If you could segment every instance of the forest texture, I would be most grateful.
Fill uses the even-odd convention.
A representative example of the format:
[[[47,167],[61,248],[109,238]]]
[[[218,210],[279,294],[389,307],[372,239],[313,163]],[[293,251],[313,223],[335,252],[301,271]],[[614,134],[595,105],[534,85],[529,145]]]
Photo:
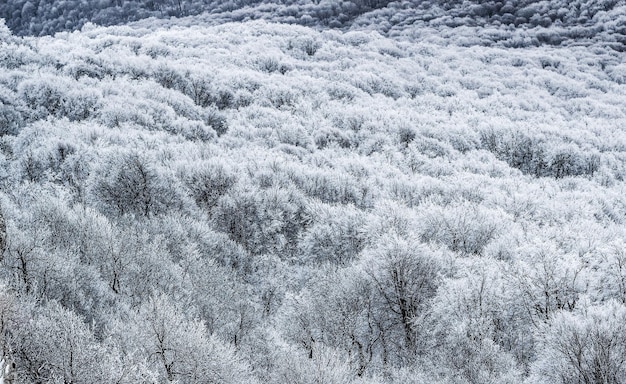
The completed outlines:
[[[39,37],[19,37],[3,24],[0,32],[0,205],[5,226],[0,264],[0,348],[15,365],[15,383],[626,383],[626,61],[621,49],[624,7],[614,4],[585,22],[531,27],[501,25],[402,24],[383,32],[354,20],[346,28],[312,27],[265,20],[230,21],[205,15],[100,28],[89,22],[79,31]],[[559,44],[538,40],[540,27],[561,39]],[[598,32],[583,38],[573,33],[582,25]],[[370,6],[369,21],[386,8]]]

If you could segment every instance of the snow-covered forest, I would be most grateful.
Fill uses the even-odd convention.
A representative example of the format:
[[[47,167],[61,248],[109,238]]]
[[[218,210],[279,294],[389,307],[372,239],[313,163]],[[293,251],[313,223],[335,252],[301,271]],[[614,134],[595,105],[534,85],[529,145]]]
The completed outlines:
[[[0,106],[0,350],[6,383],[265,383],[626,384],[626,4],[612,0],[546,1],[240,1],[8,0],[0,8]]]

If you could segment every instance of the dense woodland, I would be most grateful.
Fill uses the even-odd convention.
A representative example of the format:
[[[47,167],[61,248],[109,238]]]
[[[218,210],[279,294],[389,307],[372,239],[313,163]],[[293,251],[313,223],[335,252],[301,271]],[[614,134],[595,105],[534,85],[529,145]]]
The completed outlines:
[[[262,19],[283,23],[303,25],[323,29],[377,30],[381,34],[392,36],[409,35],[413,40],[445,27],[472,29],[471,33],[455,31],[448,39],[462,35],[461,44],[486,45],[501,43],[511,47],[549,44],[560,45],[573,40],[578,45],[588,40],[600,41],[622,51],[626,42],[626,6],[619,0],[404,0],[397,1],[379,0],[144,0],[4,0],[0,7],[0,17],[5,19],[10,29],[17,35],[50,35],[56,32],[80,29],[86,23],[92,22],[101,25],[111,25],[146,19],[148,26],[154,26],[157,20],[175,18],[174,24],[181,25],[181,17],[192,15],[203,15],[186,20],[189,25],[195,25],[201,20],[204,25],[213,25],[228,22]]]
[[[0,267],[0,347],[6,360],[15,362],[14,383],[428,383],[625,384],[626,372],[626,58],[619,47],[624,41],[626,7],[611,1],[582,3],[574,22],[566,11],[546,25],[510,27],[494,19],[535,6],[550,14],[558,2],[512,2],[518,9],[489,12],[463,25],[453,25],[464,13],[492,3],[447,2],[432,7],[450,14],[409,26],[409,7],[387,31],[366,29],[365,16],[353,18],[349,27],[336,29],[257,20],[227,22],[233,15],[258,12],[263,6],[200,16],[104,27],[88,23],[81,30],[40,37],[17,37],[24,33],[44,34],[82,24],[82,17],[26,23],[23,11],[0,27],[0,206],[5,229]],[[370,20],[386,17],[390,6],[366,3]],[[135,2],[169,16],[175,3]],[[124,7],[127,1],[101,1],[92,13]],[[30,2],[37,17],[46,17],[48,1]],[[536,39],[541,30],[563,39],[558,45]],[[0,7],[5,14],[22,2],[10,1]],[[50,2],[59,12],[72,1]],[[575,34],[586,29],[596,32],[583,39]],[[180,1],[185,10],[201,1]],[[308,1],[293,4],[308,10]],[[591,3],[600,10],[590,15]]]

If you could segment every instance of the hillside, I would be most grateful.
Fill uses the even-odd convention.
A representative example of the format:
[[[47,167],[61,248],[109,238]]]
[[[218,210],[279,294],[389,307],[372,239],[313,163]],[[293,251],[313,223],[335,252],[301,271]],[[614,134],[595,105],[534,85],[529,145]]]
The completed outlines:
[[[355,17],[349,28],[328,29],[258,20],[226,22],[235,10],[218,23],[213,15],[105,27],[86,24],[82,30],[41,37],[19,37],[0,27],[0,204],[6,227],[6,247],[0,261],[0,340],[3,353],[15,361],[18,383],[571,383],[582,382],[626,383],[626,132],[626,64],[618,34],[601,31],[577,44],[575,35],[560,45],[525,43],[514,49],[505,40],[473,44],[493,31],[488,26],[406,25],[380,32],[358,27],[364,18]],[[508,30],[513,37],[544,29],[559,35],[556,25]],[[622,8],[614,6],[589,18],[608,17]],[[386,17],[383,10],[371,10],[368,17]]]

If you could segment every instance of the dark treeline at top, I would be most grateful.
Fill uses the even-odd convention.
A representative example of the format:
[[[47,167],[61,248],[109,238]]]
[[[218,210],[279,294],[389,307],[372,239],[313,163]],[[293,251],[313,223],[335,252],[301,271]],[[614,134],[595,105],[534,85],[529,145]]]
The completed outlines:
[[[97,1],[75,0],[10,0],[0,6],[0,17],[5,18],[10,29],[18,35],[48,35],[56,32],[80,29],[87,21],[103,25],[121,24],[150,17],[163,18],[197,15],[204,12],[219,13],[270,3],[287,9],[289,13],[302,19],[303,25],[315,20],[319,23],[329,22],[336,26],[340,26],[362,13],[387,5],[388,0],[357,0],[337,2],[301,1],[280,0],[276,1],[248,0],[211,1],[207,0],[105,0]],[[276,16],[282,16],[281,11]]]
[[[8,27],[17,35],[50,35],[60,31],[79,30],[87,21],[102,25],[115,25],[150,18],[164,19],[205,14],[208,24],[255,19],[263,19],[292,24],[347,29],[375,29],[388,35],[414,35],[425,27],[438,28],[479,27],[480,40],[472,41],[472,45],[489,45],[504,41],[506,46],[559,45],[566,41],[574,41],[578,44],[580,40],[595,39],[609,42],[614,49],[621,50],[626,42],[626,6],[618,0],[577,0],[573,1],[521,0],[496,1],[492,0],[455,1],[435,0],[428,1],[410,0],[401,1],[371,0],[332,1],[324,0],[135,0],[8,0],[0,5],[0,18],[4,18]],[[511,36],[511,30],[531,31],[526,36]]]

